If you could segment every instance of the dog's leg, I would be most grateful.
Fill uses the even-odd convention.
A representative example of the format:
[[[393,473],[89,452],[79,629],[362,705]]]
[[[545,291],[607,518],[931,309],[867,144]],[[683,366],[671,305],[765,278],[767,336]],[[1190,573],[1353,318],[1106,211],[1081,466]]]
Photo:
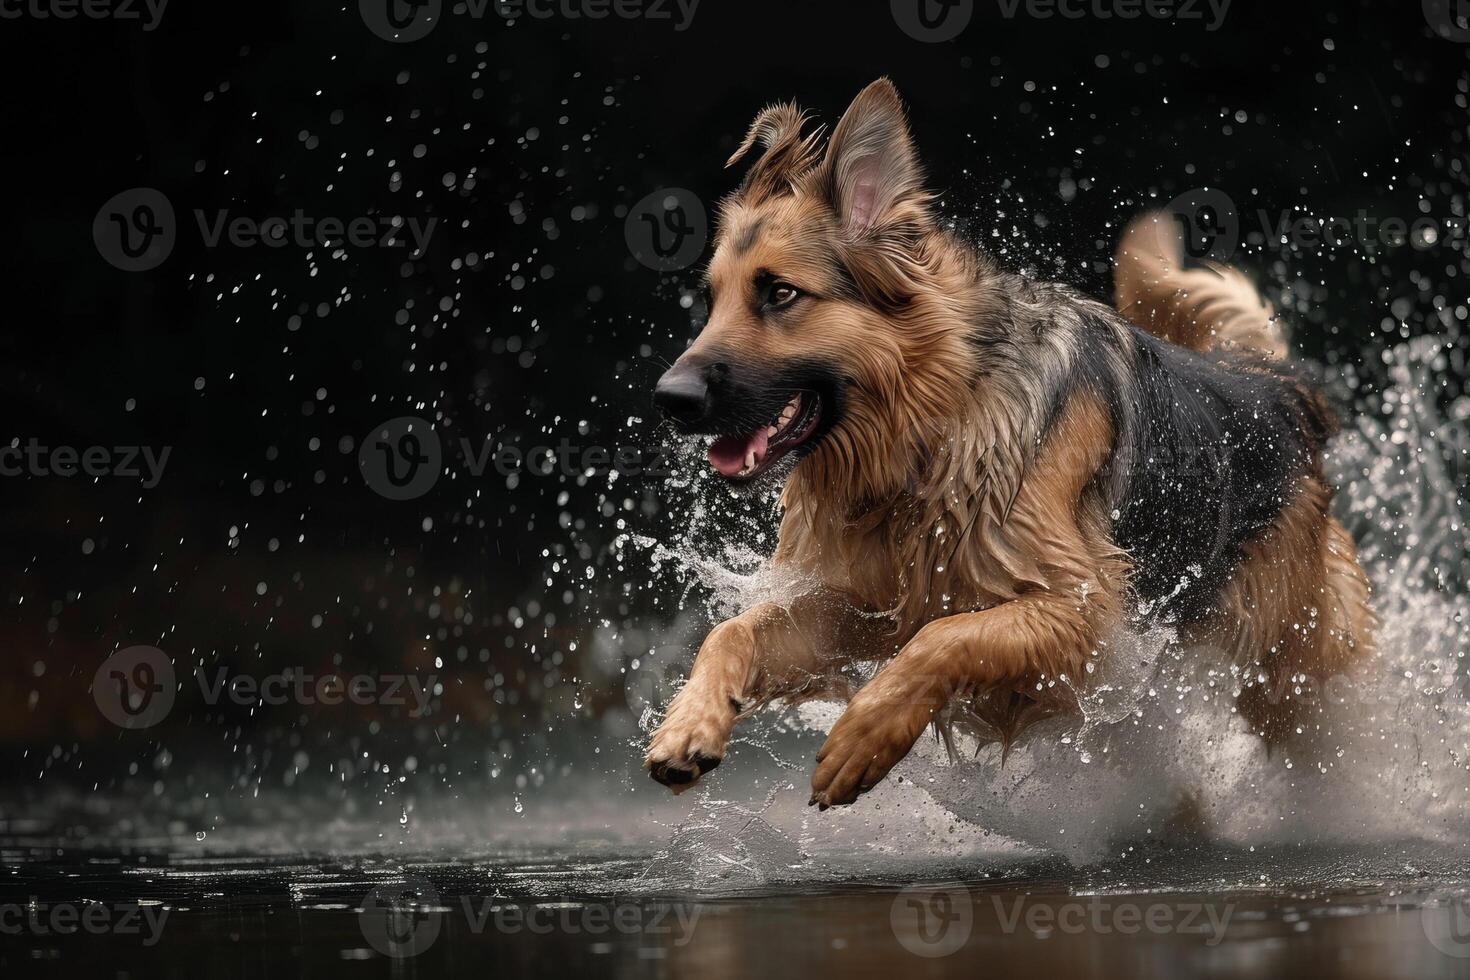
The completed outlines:
[[[681,793],[722,761],[734,723],[746,706],[826,686],[835,667],[848,660],[883,657],[883,626],[855,615],[857,610],[840,597],[825,593],[795,600],[790,607],[764,602],[713,629],[699,650],[687,682],[671,702],[648,747],[644,765],[654,779]],[[886,654],[891,655],[894,647],[889,642]]]
[[[853,803],[861,793],[871,790],[908,751],[930,721],[951,697],[1000,686],[1024,689],[1044,678],[1056,679],[1064,674],[1075,680],[1082,676],[1086,659],[1096,644],[1095,607],[1074,596],[1036,592],[984,611],[948,616],[924,626],[852,701],[832,730],[817,756],[818,766],[812,778],[813,802],[823,807]]]
[[[1076,396],[1066,408],[1026,478],[1005,521],[1010,545],[1045,570],[1047,584],[1017,588],[1015,597],[984,610],[948,616],[925,624],[857,695],[827,737],[813,777],[813,801],[823,806],[848,803],[878,783],[907,752],[937,711],[955,694],[1007,687],[1025,694],[1038,682],[1067,676],[1073,683],[1081,681],[1087,656],[1097,647],[1097,640],[1120,621],[1123,603],[1120,592],[1128,576],[1126,560],[1106,534],[1100,503],[1082,501],[1083,490],[1096,474],[1111,445],[1111,421],[1103,403],[1091,396]]]
[[[1375,621],[1368,604],[1369,582],[1358,563],[1351,535],[1329,514],[1330,490],[1316,479],[1306,481],[1275,522],[1244,548],[1244,560],[1221,595],[1220,613],[1191,632],[1201,639],[1223,646],[1246,671],[1250,681],[1237,700],[1237,708],[1253,730],[1272,746],[1311,726],[1311,709],[1333,675],[1348,675],[1372,653]]]

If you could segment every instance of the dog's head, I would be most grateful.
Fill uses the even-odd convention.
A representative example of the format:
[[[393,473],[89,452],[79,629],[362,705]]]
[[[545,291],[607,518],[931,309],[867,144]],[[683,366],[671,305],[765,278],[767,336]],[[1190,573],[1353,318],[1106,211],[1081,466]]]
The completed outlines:
[[[902,104],[893,85],[884,78],[859,93],[823,147],[820,130],[804,135],[805,115],[793,104],[773,106],[759,114],[730,165],[759,145],[764,149],[737,192],[722,205],[714,253],[706,276],[708,320],[694,343],[659,380],[654,397],[659,409],[685,432],[714,436],[708,456],[714,470],[730,482],[745,482],[789,466],[823,448],[851,457],[853,441],[871,444],[891,411],[885,408],[903,372],[901,312],[912,298],[917,270],[925,263],[923,243],[933,226]]]

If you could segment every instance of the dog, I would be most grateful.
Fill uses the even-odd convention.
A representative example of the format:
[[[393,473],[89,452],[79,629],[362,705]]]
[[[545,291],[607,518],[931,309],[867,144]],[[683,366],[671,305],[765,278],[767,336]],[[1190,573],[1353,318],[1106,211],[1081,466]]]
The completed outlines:
[[[1033,281],[1011,272],[937,221],[897,89],[882,78],[858,94],[826,141],[794,103],[762,110],[727,167],[758,152],[737,191],[722,204],[706,281],[709,317],[698,337],[656,383],[654,403],[682,433],[711,437],[707,460],[732,485],[782,479],[780,536],[772,561],[812,585],[790,603],[760,603],[710,631],[648,745],[644,764],[655,780],[683,792],[722,761],[735,721],[766,702],[821,694],[846,663],[882,664],[850,700],[816,756],[811,802],[823,809],[851,803],[878,784],[924,732],[956,704],[1006,749],[1035,720],[1076,709],[1078,692],[1119,631],[1137,623],[1140,608],[1193,641],[1225,650],[1243,670],[1237,710],[1270,747],[1293,736],[1312,708],[1288,692],[1303,674],[1321,678],[1351,670],[1373,651],[1369,588],[1350,535],[1332,515],[1320,454],[1338,424],[1324,397],[1285,361],[1286,345],[1272,309],[1239,271],[1220,265],[1186,268],[1171,218],[1153,212],[1125,230],[1116,262],[1116,310],[1060,284]]]

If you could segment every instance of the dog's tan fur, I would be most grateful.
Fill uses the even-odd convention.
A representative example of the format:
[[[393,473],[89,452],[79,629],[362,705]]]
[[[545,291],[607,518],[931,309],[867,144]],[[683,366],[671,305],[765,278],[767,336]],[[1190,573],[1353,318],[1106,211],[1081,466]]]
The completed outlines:
[[[994,737],[1007,743],[1036,718],[1071,708],[1089,659],[1108,656],[1107,640],[1123,622],[1132,566],[1111,536],[1105,467],[1118,436],[1108,408],[1086,392],[1070,396],[1049,423],[1037,393],[978,352],[972,326],[1017,308],[1041,309],[1055,288],[1010,276],[939,227],[931,217],[900,102],[890,83],[880,80],[857,97],[822,152],[819,134],[802,135],[804,116],[792,105],[763,111],[733,161],[763,146],[740,191],[724,206],[709,277],[712,318],[685,358],[716,351],[777,362],[814,355],[840,365],[851,382],[842,421],[790,472],[775,561],[821,586],[788,607],[765,603],[713,629],[650,744],[646,765],[678,792],[722,759],[736,717],[770,698],[817,693],[830,685],[835,665],[856,659],[883,663],[873,680],[857,692],[823,745],[812,781],[814,803],[848,804],[880,781],[949,702],[961,697]],[[1248,546],[1213,615],[1188,627],[1277,678],[1345,669],[1369,649],[1368,589],[1348,537],[1326,509],[1330,494],[1314,470],[1272,526]],[[1285,347],[1270,309],[1235,269],[1186,270],[1155,215],[1129,229],[1118,259],[1118,306],[1143,329],[1201,351],[1226,344],[1280,357]],[[816,298],[802,317],[774,331],[737,298],[759,271],[778,269]],[[1268,738],[1282,738],[1296,718],[1288,699],[1259,697],[1251,689],[1240,700],[1247,719]],[[1070,322],[1025,341],[1040,359],[1075,335]],[[1067,309],[1090,309],[1073,296]]]

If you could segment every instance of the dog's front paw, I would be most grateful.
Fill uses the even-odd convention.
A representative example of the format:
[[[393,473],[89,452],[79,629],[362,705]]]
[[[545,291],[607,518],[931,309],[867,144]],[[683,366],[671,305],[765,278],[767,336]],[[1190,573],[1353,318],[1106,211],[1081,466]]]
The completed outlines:
[[[877,785],[900,760],[906,756],[932,716],[931,706],[919,699],[892,693],[862,691],[858,694],[831,730],[816,758],[818,764],[812,778],[812,795],[809,802],[824,810],[831,806],[850,804]]]
[[[691,787],[705,774],[719,765],[724,756],[736,713],[735,707],[726,700],[694,696],[686,689],[670,706],[667,716],[650,741],[643,765],[653,778],[678,794]]]

